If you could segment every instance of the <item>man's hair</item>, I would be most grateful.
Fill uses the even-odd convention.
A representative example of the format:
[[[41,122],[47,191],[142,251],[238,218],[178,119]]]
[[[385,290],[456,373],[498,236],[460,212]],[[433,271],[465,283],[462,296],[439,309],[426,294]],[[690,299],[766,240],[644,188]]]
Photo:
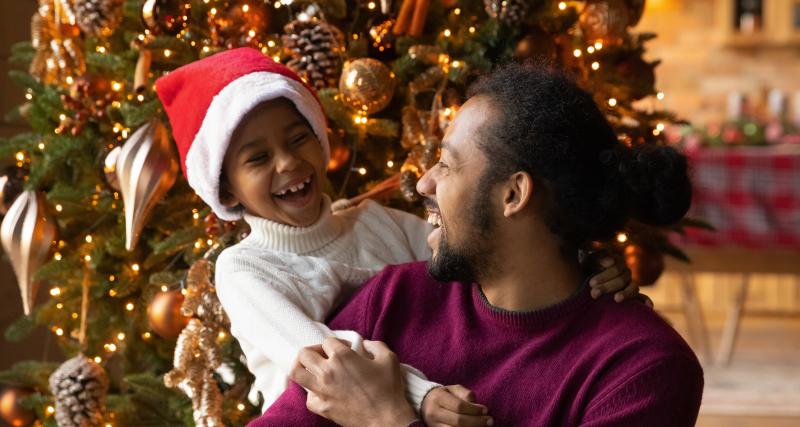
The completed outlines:
[[[494,111],[489,126],[481,130],[480,148],[488,160],[486,179],[496,184],[518,171],[525,171],[534,178],[536,195],[542,198],[543,218],[550,230],[561,238],[566,248],[580,247],[591,241],[609,238],[631,218],[653,225],[667,225],[678,221],[687,212],[691,198],[691,186],[687,172],[686,158],[668,146],[642,145],[630,148],[620,143],[614,131],[590,95],[564,74],[534,63],[516,64],[504,65],[470,86],[469,97],[478,96],[488,99]]]

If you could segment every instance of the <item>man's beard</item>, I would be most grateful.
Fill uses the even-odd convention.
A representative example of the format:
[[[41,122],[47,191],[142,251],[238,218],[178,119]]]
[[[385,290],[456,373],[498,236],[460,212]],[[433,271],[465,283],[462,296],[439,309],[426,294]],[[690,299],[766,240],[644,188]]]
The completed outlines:
[[[491,261],[492,250],[491,245],[495,222],[492,216],[490,201],[490,191],[493,186],[485,176],[480,179],[471,201],[467,203],[466,220],[463,226],[465,237],[460,244],[451,244],[448,240],[446,229],[442,228],[438,251],[428,264],[429,275],[442,282],[455,281],[470,284],[477,281],[488,272]]]

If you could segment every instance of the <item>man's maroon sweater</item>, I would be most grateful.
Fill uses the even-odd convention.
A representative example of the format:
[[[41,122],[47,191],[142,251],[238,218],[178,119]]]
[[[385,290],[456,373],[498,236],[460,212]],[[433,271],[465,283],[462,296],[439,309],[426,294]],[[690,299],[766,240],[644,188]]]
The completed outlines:
[[[367,339],[384,341],[398,356],[401,361],[421,370],[432,380],[444,384],[460,384],[475,392],[478,402],[486,405],[497,426],[689,426],[695,424],[703,388],[703,372],[694,354],[682,338],[650,308],[636,301],[615,303],[609,295],[593,301],[585,284],[574,296],[556,305],[531,312],[511,312],[490,306],[478,285],[438,282],[428,275],[425,262],[388,267],[362,287],[328,323],[333,330],[356,330]],[[294,384],[252,426],[304,426],[331,425],[328,421],[307,411],[305,390]]]

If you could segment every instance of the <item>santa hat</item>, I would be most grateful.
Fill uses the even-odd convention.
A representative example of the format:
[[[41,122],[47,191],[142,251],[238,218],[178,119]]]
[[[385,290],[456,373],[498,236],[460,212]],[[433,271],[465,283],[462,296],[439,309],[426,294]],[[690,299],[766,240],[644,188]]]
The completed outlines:
[[[326,130],[326,119],[320,102],[314,90],[283,64],[277,63],[257,50],[250,48],[239,48],[222,52],[191,63],[176,69],[156,81],[155,89],[168,115],[180,157],[183,172],[189,184],[222,220],[235,220],[241,218],[241,209],[225,207],[219,199],[219,187],[223,161],[233,133],[245,115],[262,102],[279,98],[285,98],[291,101],[308,122],[322,145],[326,165],[329,157],[329,145]]]

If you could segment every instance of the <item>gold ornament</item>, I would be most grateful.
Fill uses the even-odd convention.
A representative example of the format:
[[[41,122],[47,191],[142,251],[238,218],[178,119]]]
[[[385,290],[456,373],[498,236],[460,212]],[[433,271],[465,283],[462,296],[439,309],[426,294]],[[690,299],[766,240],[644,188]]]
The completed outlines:
[[[391,30],[395,22],[393,19],[389,19],[381,23],[370,27],[369,31],[370,41],[370,51],[380,56],[384,53],[389,53],[393,52],[395,38]]]
[[[135,131],[122,147],[116,165],[116,172],[120,185],[125,209],[126,231],[126,249],[131,252],[135,247],[148,216],[158,202],[173,185],[177,176],[178,167],[166,127],[159,120],[154,120]]]
[[[209,14],[208,20],[211,31],[211,38],[213,46],[224,47],[229,49],[244,46],[259,47],[260,39],[266,32],[271,19],[269,3],[264,3],[240,0],[232,3],[227,7],[223,8],[213,15]]]
[[[606,44],[616,44],[621,43],[625,36],[630,20],[629,10],[624,0],[591,0],[584,8],[580,16],[579,22],[586,42],[591,43],[599,41]]]
[[[0,393],[0,417],[12,427],[22,427],[30,425],[36,418],[35,414],[32,410],[24,409],[20,403],[21,399],[32,394],[33,391],[7,385]]]
[[[116,171],[116,164],[122,149],[121,146],[116,146],[107,153],[103,161],[103,171],[106,181],[111,188],[116,191],[120,191],[119,180]]]
[[[21,294],[24,313],[29,315],[34,304],[39,285],[32,280],[33,273],[42,265],[47,257],[51,244],[56,238],[57,229],[54,220],[46,213],[44,196],[33,191],[24,191],[16,199],[9,209],[0,227],[0,234],[4,250],[9,257],[17,279]]]
[[[350,145],[347,144],[343,129],[338,129],[334,130],[328,129],[328,137],[330,145],[330,159],[327,166],[328,171],[334,172],[342,168],[350,158],[351,154],[351,150]]]
[[[221,349],[218,340],[221,331],[228,326],[229,321],[218,300],[211,278],[213,274],[211,263],[206,259],[201,259],[190,267],[186,282],[186,296],[182,307],[183,315],[194,316],[180,334],[176,346],[174,356],[174,368],[163,377],[165,385],[182,390],[192,401],[194,422],[200,427],[224,426],[222,419],[222,396],[213,375],[214,370],[222,363]]]
[[[148,83],[148,75],[150,71],[152,60],[152,51],[142,47],[139,50],[139,56],[136,65],[134,75],[134,92],[141,93],[145,91]]]
[[[31,36],[32,44],[36,52],[30,64],[29,73],[44,83],[52,83],[65,84],[67,77],[79,76],[85,72],[85,63],[80,38],[80,32],[68,0],[39,0],[39,7],[31,20]]]
[[[632,281],[641,286],[646,286],[654,284],[664,271],[664,255],[655,249],[645,246],[630,244],[625,249],[625,261],[632,274]]]
[[[55,398],[55,419],[59,427],[84,427],[101,425],[106,408],[105,402],[109,385],[109,379],[104,369],[98,364],[83,355],[79,354],[63,363],[49,378],[50,389]]]
[[[74,0],[75,13],[79,27],[87,34],[94,36],[99,36],[108,37],[113,33],[122,21],[122,0]]]
[[[191,6],[191,2],[183,0],[146,0],[142,3],[141,12],[142,21],[147,29],[152,32],[157,34],[178,35],[187,25]]]
[[[157,293],[148,306],[147,312],[150,328],[163,338],[168,339],[173,339],[178,336],[189,320],[181,311],[181,305],[185,299],[180,291],[167,291]]]
[[[395,82],[393,73],[380,61],[370,58],[360,58],[345,64],[339,83],[339,89],[344,98],[345,102],[353,108],[366,114],[372,114],[380,111],[390,104],[394,91]]]
[[[25,172],[22,168],[10,166],[3,170],[2,175],[0,175],[0,215],[5,215],[16,198],[23,190],[23,185],[25,176]]]

